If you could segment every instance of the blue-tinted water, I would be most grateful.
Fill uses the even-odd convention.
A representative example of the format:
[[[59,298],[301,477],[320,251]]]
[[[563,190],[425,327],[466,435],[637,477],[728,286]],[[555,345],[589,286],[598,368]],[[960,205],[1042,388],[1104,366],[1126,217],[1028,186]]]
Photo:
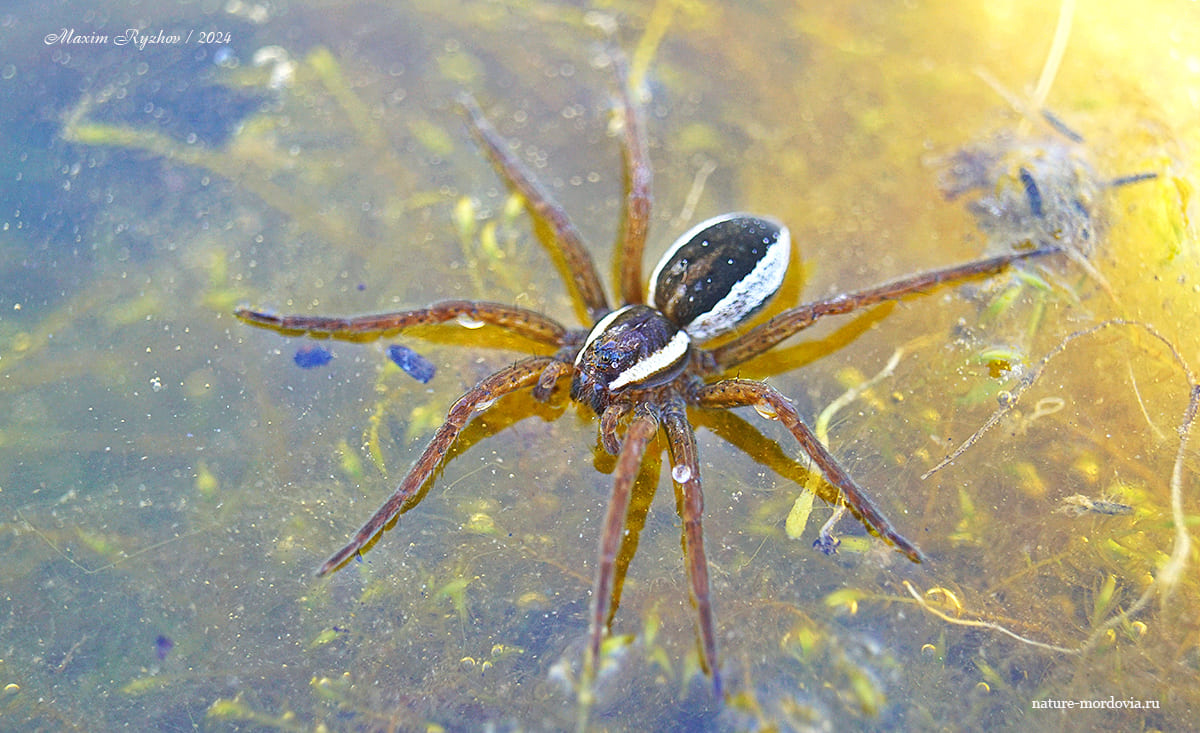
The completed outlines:
[[[1037,135],[975,71],[982,69],[1021,96],[1039,72],[1057,12],[1040,6],[798,8],[788,4],[663,3],[594,10],[553,3],[262,6],[241,4],[16,7],[0,13],[0,547],[0,727],[18,729],[571,729],[580,718],[575,683],[586,643],[590,587],[613,462],[596,444],[597,419],[559,399],[546,406],[517,394],[474,421],[420,503],[363,558],[326,580],[311,575],[393,488],[456,396],[528,346],[482,329],[429,330],[393,339],[427,358],[437,373],[423,385],[390,363],[386,343],[321,343],[335,358],[316,369],[297,366],[302,341],[247,327],[230,316],[240,302],[284,312],[354,314],[416,306],[441,298],[486,298],[546,311],[575,326],[577,313],[523,215],[475,149],[451,102],[469,90],[576,219],[607,276],[621,181],[601,32],[610,27],[644,81],[657,196],[649,259],[698,219],[729,210],[757,210],[787,221],[798,244],[782,305],[1013,247],[938,192],[939,162],[974,140],[1008,155],[1007,135]],[[1170,597],[1120,621],[1178,546],[1170,504],[1170,478],[1188,386],[1165,347],[1133,326],[1074,341],[999,427],[930,481],[919,476],[985,421],[1017,376],[1074,331],[1116,315],[1144,320],[1194,360],[1194,185],[1187,155],[1195,103],[1166,92],[1188,83],[1197,25],[1158,23],[1194,8],[1166,1],[1151,8],[1080,9],[1061,75],[1047,104],[1073,127],[1098,175],[1161,174],[1087,205],[1096,219],[1104,287],[1072,263],[939,292],[825,326],[746,366],[741,376],[768,377],[812,422],[843,393],[879,373],[879,381],[828,418],[831,449],[933,562],[918,568],[844,518],[841,553],[829,558],[809,546],[830,509],[820,500],[797,541],[784,528],[807,472],[790,435],[751,411],[696,416],[707,498],[705,528],[727,700],[717,704],[700,674],[672,486],[653,459],[634,499],[624,585],[589,724],[607,730],[1008,727],[1182,728],[1197,706],[1196,569],[1189,564]],[[1034,700],[1154,700],[1158,710],[1037,711]],[[1002,626],[1027,640],[1086,651],[1071,655],[1014,639],[993,627],[955,625],[918,606],[904,581],[952,617]],[[1130,504],[1132,516],[1059,511],[1073,494]],[[1185,463],[1184,513],[1195,515],[1191,450]],[[129,27],[163,42],[119,44]]]

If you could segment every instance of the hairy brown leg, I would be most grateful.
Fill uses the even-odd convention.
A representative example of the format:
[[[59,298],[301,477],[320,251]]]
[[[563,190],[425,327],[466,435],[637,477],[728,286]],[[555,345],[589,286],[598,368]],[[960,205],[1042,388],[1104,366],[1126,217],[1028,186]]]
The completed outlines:
[[[418,309],[381,314],[350,317],[337,317],[294,315],[280,315],[239,307],[233,314],[246,323],[287,335],[305,335],[355,341],[364,341],[391,335],[413,326],[437,324],[459,319],[477,323],[493,325],[530,340],[551,346],[560,347],[572,342],[572,332],[554,320],[531,310],[496,303],[473,301],[443,301]]]
[[[466,115],[470,127],[498,174],[511,187],[522,195],[533,214],[549,226],[554,234],[552,257],[561,258],[569,274],[568,283],[593,323],[610,310],[597,270],[579,232],[562,207],[508,149],[505,141],[487,120],[471,96],[461,95],[460,104]]]
[[[671,457],[672,477],[681,492],[680,513],[683,525],[682,542],[692,602],[696,608],[703,667],[710,673],[716,695],[721,697],[722,685],[717,659],[714,613],[711,604],[708,566],[704,550],[702,523],[704,504],[697,447],[693,428],[687,418],[685,401],[680,396],[671,396],[663,408],[661,419],[668,438],[668,449]]]
[[[917,274],[871,288],[794,307],[785,311],[746,333],[709,351],[718,371],[743,362],[766,351],[787,338],[810,326],[821,317],[848,313],[889,300],[894,300],[939,286],[999,272],[1016,261],[1060,253],[1061,248],[1047,247],[1008,254]]]
[[[340,567],[365,546],[392,520],[417,493],[440,464],[459,433],[474,415],[487,409],[498,398],[522,388],[536,384],[542,372],[557,361],[551,357],[532,357],[502,369],[486,377],[464,395],[450,408],[446,419],[394,492],[355,534],[351,541],[322,564],[316,574],[321,577]]]
[[[628,85],[628,74],[624,58],[616,53],[613,63],[618,77],[619,98],[622,108],[622,149],[624,184],[624,195],[621,233],[616,245],[615,263],[617,291],[624,304],[640,304],[644,302],[645,285],[642,280],[642,259],[650,221],[652,172],[648,159],[640,106],[636,102]]]
[[[901,535],[845,470],[820,442],[810,428],[805,424],[788,399],[776,390],[763,382],[738,379],[727,379],[697,388],[693,396],[695,403],[702,407],[726,408],[759,405],[775,414],[799,442],[803,450],[812,458],[828,481],[839,490],[845,503],[869,528],[894,545],[914,562],[923,562],[926,558],[916,546]]]
[[[607,625],[613,602],[612,594],[615,578],[616,560],[622,537],[633,485],[636,480],[647,445],[659,428],[659,420],[648,406],[641,405],[628,428],[617,459],[612,490],[601,535],[598,563],[592,601],[592,613],[587,665],[592,675],[598,671],[601,641]]]

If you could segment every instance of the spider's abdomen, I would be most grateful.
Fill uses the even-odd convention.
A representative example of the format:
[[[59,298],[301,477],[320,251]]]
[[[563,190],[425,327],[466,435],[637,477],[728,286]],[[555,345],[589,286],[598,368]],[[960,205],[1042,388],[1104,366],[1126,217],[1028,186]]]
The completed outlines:
[[[790,236],[787,228],[777,221],[735,212],[702,222],[681,236],[665,253],[652,274],[649,300],[670,320],[699,342],[731,330],[765,305],[781,286],[787,269],[790,253]]]
[[[687,333],[669,321],[662,313],[647,305],[630,305],[612,312],[596,323],[575,360],[575,371],[571,387],[571,398],[590,404],[598,414],[607,406],[612,395],[628,389],[658,386],[676,378],[688,364],[691,340]]]

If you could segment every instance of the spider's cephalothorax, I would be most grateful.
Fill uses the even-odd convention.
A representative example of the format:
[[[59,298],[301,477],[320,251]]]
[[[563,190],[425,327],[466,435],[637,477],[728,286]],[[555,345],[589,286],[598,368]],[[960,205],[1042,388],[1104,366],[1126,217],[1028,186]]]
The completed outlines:
[[[674,324],[661,311],[646,305],[627,305],[605,316],[593,328],[575,359],[570,393],[572,398],[590,405],[596,413],[603,413],[615,395],[634,390],[658,386],[675,380],[688,365],[691,354],[691,341],[687,333]]]
[[[610,313],[595,324],[574,361],[571,398],[589,404],[598,413],[602,413],[614,396],[633,389],[653,387],[674,381],[690,363],[693,339],[698,343],[731,330],[765,306],[781,286],[789,262],[790,239],[787,228],[778,222],[745,214],[729,214],[705,221],[682,236],[664,255],[652,274],[649,300],[655,305],[629,305]]]
[[[555,235],[546,245],[554,249],[574,298],[593,323],[590,329],[569,328],[538,312],[497,302],[448,300],[413,310],[349,318],[274,314],[240,307],[234,314],[244,322],[285,334],[340,338],[357,341],[394,334],[415,325],[470,323],[504,329],[537,344],[555,355],[530,357],[496,370],[459,398],[401,483],[345,546],[318,568],[319,576],[334,571],[364,550],[417,496],[436,471],[464,426],[503,395],[529,388],[537,399],[550,399],[556,384],[569,376],[571,397],[599,414],[602,445],[617,456],[612,492],[601,532],[590,620],[587,675],[595,673],[601,642],[618,591],[616,558],[625,539],[624,524],[633,485],[649,442],[660,429],[664,431],[673,481],[679,487],[685,566],[698,621],[702,664],[720,693],[715,630],[702,530],[703,498],[696,440],[687,409],[719,409],[750,406],[785,425],[836,491],[840,501],[872,530],[916,562],[924,555],[891,524],[803,421],[790,401],[764,382],[722,376],[824,317],[846,313],[953,282],[998,272],[1014,261],[1058,252],[1051,247],[1006,253],[787,308],[753,328],[735,333],[778,292],[787,268],[791,244],[787,228],[774,221],[744,214],[730,214],[705,221],[678,239],[654,270],[647,304],[642,285],[641,262],[650,216],[650,172],[637,108],[631,102],[622,77],[624,178],[626,182],[623,233],[616,251],[620,307],[612,309],[590,255],[569,217],[520,163],[468,97],[462,102],[470,127],[501,177],[524,197],[529,208]],[[719,335],[729,337],[714,347],[706,344]]]

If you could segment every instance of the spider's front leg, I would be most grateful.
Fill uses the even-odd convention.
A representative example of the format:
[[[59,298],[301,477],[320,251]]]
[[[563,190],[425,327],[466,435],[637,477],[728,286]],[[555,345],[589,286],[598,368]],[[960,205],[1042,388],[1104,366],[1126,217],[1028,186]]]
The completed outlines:
[[[435,303],[424,308],[380,314],[344,318],[336,317],[297,315],[282,315],[240,307],[233,314],[245,323],[289,336],[304,335],[353,341],[363,341],[383,337],[416,326],[438,324],[456,320],[468,327],[484,324],[492,325],[535,342],[554,347],[562,347],[568,344],[571,332],[556,321],[535,311],[499,303],[454,300]]]
[[[900,534],[846,471],[839,464],[803,421],[789,400],[776,390],[763,382],[739,379],[729,379],[698,387],[692,398],[700,407],[723,408],[759,405],[775,415],[792,433],[806,453],[812,458],[828,481],[841,492],[842,498],[852,511],[860,517],[869,528],[894,545],[914,562],[921,562],[927,559],[916,546]]]
[[[702,520],[704,505],[697,446],[694,431],[686,415],[686,403],[681,397],[675,396],[667,401],[662,410],[662,422],[667,435],[672,468],[672,479],[680,488],[681,496],[680,513],[683,525],[683,546],[692,602],[698,615],[698,628],[702,653],[702,665],[711,675],[716,696],[720,698],[723,689],[717,659],[714,615],[711,602],[708,569],[703,542]]]
[[[474,415],[487,409],[495,400],[516,390],[536,384],[542,373],[557,363],[553,357],[531,357],[504,368],[486,377],[457,401],[450,409],[446,419],[395,491],[356,533],[351,541],[322,564],[316,573],[320,577],[339,568],[371,542],[419,491],[438,466],[462,429]]]
[[[956,266],[924,272],[861,291],[840,295],[791,308],[744,334],[708,351],[716,365],[715,371],[722,371],[763,353],[777,344],[811,325],[824,316],[845,314],[889,300],[895,300],[939,286],[999,272],[1016,261],[1061,253],[1063,249],[1056,247],[1044,247],[975,261]]]
[[[644,303],[644,296],[641,264],[651,213],[651,192],[652,170],[648,160],[640,106],[636,104],[633,93],[629,86],[628,70],[623,55],[614,51],[613,65],[617,75],[619,100],[622,110],[622,152],[624,179],[624,197],[621,235],[616,243],[615,266],[618,293],[625,305]]]
[[[459,104],[466,116],[470,128],[500,177],[526,200],[526,204],[536,217],[547,224],[553,232],[553,241],[548,243],[552,256],[561,259],[569,276],[569,283],[587,314],[589,322],[594,322],[611,309],[594,263],[584,243],[582,236],[563,208],[507,148],[507,144],[486,118],[472,97],[465,94],[460,97]]]

